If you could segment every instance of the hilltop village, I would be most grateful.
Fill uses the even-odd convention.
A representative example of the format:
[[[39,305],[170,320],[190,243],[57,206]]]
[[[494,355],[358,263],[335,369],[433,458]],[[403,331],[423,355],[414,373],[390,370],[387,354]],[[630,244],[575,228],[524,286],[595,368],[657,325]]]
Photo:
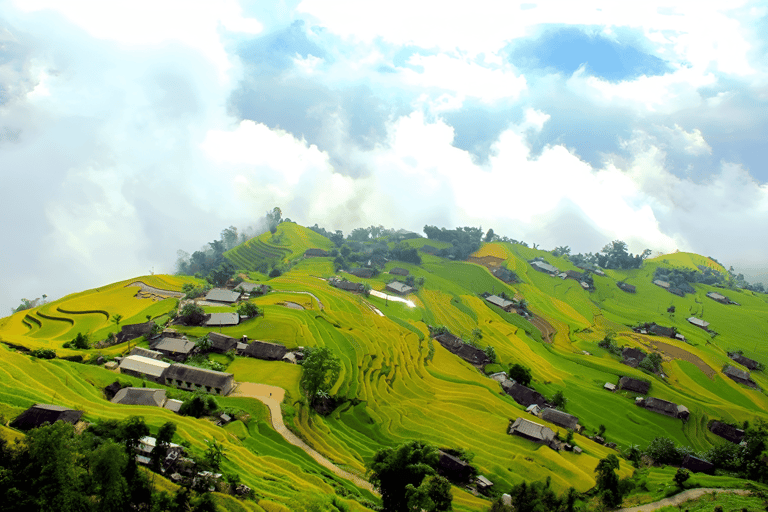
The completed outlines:
[[[137,509],[171,502],[197,510],[532,510],[588,510],[651,502],[692,487],[767,490],[768,382],[764,370],[768,296],[711,258],[683,252],[656,257],[629,254],[624,242],[614,241],[595,254],[571,254],[567,246],[548,251],[474,228],[424,228],[424,235],[375,227],[355,229],[349,236],[283,220],[278,209],[268,214],[271,231],[246,241],[230,226],[216,242],[178,261],[178,274],[142,276],[54,300],[28,301],[0,322],[0,415],[4,469],[27,468],[1,483],[3,492],[30,493],[26,485],[39,485],[56,495],[64,484],[24,476],[47,439],[70,439],[86,465],[72,466],[71,493],[101,505],[114,492]],[[118,492],[90,476],[109,449],[125,482]],[[30,505],[21,499],[7,510]]]

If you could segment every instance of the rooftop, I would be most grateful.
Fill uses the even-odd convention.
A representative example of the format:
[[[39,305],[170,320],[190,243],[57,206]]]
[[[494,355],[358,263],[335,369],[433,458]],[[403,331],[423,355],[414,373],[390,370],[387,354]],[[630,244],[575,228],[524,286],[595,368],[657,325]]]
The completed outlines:
[[[230,303],[236,302],[240,297],[240,293],[230,290],[219,288],[214,288],[209,291],[204,299],[207,301]]]
[[[166,369],[172,365],[163,361],[158,360],[136,355],[131,355],[123,359],[120,364],[120,369],[123,370],[132,371],[154,377],[160,377]]]

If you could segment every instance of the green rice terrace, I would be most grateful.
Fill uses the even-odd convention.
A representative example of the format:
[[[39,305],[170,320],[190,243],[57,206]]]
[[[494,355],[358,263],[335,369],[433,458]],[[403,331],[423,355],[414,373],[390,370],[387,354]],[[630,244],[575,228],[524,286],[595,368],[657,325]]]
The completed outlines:
[[[682,252],[645,260],[637,269],[601,269],[589,286],[535,269],[529,261],[541,258],[561,271],[584,272],[564,256],[510,242],[485,243],[464,262],[432,254],[451,244],[423,238],[404,239],[399,247],[416,249],[422,262],[386,261],[370,279],[339,270],[335,255],[303,257],[307,249],[337,250],[337,245],[319,233],[284,221],[275,234],[265,233],[222,254],[247,281],[268,285],[272,291],[249,299],[264,315],[224,327],[172,325],[193,341],[211,332],[281,344],[289,349],[327,347],[342,362],[339,376],[329,391],[335,406],[325,415],[310,409],[300,386],[301,365],[242,357],[210,356],[240,383],[266,384],[286,390],[280,411],[288,430],[345,473],[367,479],[366,469],[376,451],[412,440],[474,454],[471,463],[494,485],[485,495],[473,486],[453,485],[453,510],[489,510],[493,500],[522,482],[547,481],[559,495],[572,487],[580,494],[595,488],[598,462],[612,454],[622,456],[662,436],[698,455],[726,442],[707,428],[711,421],[755,425],[768,418],[768,376],[761,370],[751,370],[752,388],[725,376],[724,365],[742,366],[728,358],[733,350],[762,363],[768,363],[768,294],[695,282],[692,292],[680,297],[653,283],[656,267],[697,270],[701,265],[728,274],[716,260]],[[87,333],[92,344],[120,331],[121,326],[152,321],[162,325],[175,316],[186,285],[200,286],[204,281],[191,276],[141,276],[63,297],[0,319],[0,432],[6,439],[22,436],[6,424],[34,403],[50,403],[84,411],[86,421],[142,416],[153,431],[168,420],[178,424],[174,442],[188,442],[192,453],[204,452],[207,440],[214,439],[224,447],[223,470],[234,473],[255,492],[250,500],[215,493],[220,510],[291,510],[309,495],[337,496],[340,510],[364,510],[381,504],[380,496],[323,466],[304,449],[288,442],[271,421],[269,408],[257,399],[239,396],[216,397],[222,406],[239,410],[238,419],[221,428],[209,419],[181,416],[159,407],[113,405],[101,390],[116,379],[138,386],[157,386],[94,363],[127,354],[133,346],[149,346],[143,338],[101,348],[75,349],[68,344],[80,333]],[[566,440],[568,429],[532,416],[489,375],[517,364],[530,368],[531,387],[549,399],[562,391],[566,412],[577,417],[583,431],[574,433],[571,443],[583,451],[558,450],[507,431],[518,416],[545,425]],[[606,383],[616,384],[622,375],[650,382],[648,395],[687,407],[687,422],[636,405],[637,392],[603,389]],[[463,360],[430,336],[430,327],[440,326],[483,349],[491,346],[497,361],[484,367]],[[644,484],[625,496],[625,507],[664,498],[675,471],[658,463],[642,470]],[[377,294],[355,293],[331,286],[334,275],[395,297],[385,289],[395,267],[406,270],[417,284],[406,302]],[[623,364],[621,354],[605,343],[606,338],[615,347],[630,347],[662,355],[658,372]],[[714,475],[694,474],[690,479],[702,487],[764,488],[732,473],[717,470]],[[490,305],[482,294],[503,295],[518,304],[523,300],[529,316]],[[675,328],[680,337],[663,337],[632,327],[651,324]],[[518,282],[506,283],[492,273],[501,266],[515,273]],[[52,349],[57,358],[48,360],[30,356],[26,350]],[[636,469],[621,456],[618,477],[629,478]],[[205,305],[206,312],[236,312],[236,305]],[[738,305],[720,303],[706,296],[718,290]],[[586,511],[597,502],[587,493],[579,501]],[[691,316],[709,322],[708,331],[687,321]],[[283,270],[271,279],[265,269],[277,265]],[[634,286],[633,294],[620,289],[617,281]]]

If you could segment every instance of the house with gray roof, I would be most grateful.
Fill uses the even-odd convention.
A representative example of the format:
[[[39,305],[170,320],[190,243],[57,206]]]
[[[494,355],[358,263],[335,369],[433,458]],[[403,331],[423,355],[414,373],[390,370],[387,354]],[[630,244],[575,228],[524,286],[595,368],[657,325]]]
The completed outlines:
[[[669,289],[671,285],[669,282],[657,279],[653,281],[653,284],[665,289]]]
[[[450,333],[444,333],[433,337],[442,346],[452,353],[473,365],[484,365],[491,362],[483,350],[465,343],[462,339]]]
[[[688,454],[682,460],[681,467],[691,472],[713,473],[715,468],[714,464],[702,459],[696,457]]]
[[[211,351],[219,353],[225,353],[231,350],[236,350],[239,339],[223,334],[215,332],[210,332],[207,337],[211,343]]]
[[[505,311],[510,312],[514,307],[514,302],[508,300],[498,296],[494,295],[490,295],[485,298],[486,302],[502,309]]]
[[[510,379],[501,383],[501,388],[519,404],[525,407],[535,404],[541,407],[548,406],[546,399],[543,395],[532,389],[522,385]]]
[[[283,359],[287,353],[287,349],[284,345],[262,341],[252,341],[243,351],[243,355],[246,356],[264,360],[269,360],[278,361]]]
[[[148,322],[135,324],[128,324],[122,325],[120,331],[116,337],[116,344],[125,342],[144,336],[148,336],[151,332],[155,322],[149,321]]]
[[[365,268],[359,267],[361,268],[352,268],[347,271],[348,273],[361,278],[370,278],[374,277],[375,273],[374,269],[370,268]]]
[[[152,345],[152,349],[163,354],[163,356],[175,361],[183,361],[188,357],[195,348],[195,344],[184,337],[180,338],[171,338],[163,337],[157,341]]]
[[[337,279],[338,278],[329,280],[329,284],[334,287],[343,290],[352,292],[361,293],[364,291],[364,284],[345,280]]]
[[[47,404],[35,404],[15,418],[8,426],[20,430],[29,430],[43,426],[45,424],[53,424],[58,421],[63,421],[74,425],[79,422],[84,412],[67,408],[62,406]]]
[[[636,287],[633,285],[626,283],[622,281],[620,281],[615,284],[622,290],[628,293],[636,293]]]
[[[146,357],[152,359],[160,360],[163,358],[163,354],[157,351],[156,351],[141,347],[134,347],[128,355],[136,355]]]
[[[650,382],[632,378],[627,376],[622,376],[618,382],[618,388],[621,389],[630,391],[641,394],[647,394],[651,386]]]
[[[578,418],[574,416],[554,408],[543,408],[539,414],[539,417],[544,420],[557,425],[577,432],[581,431],[581,427],[578,423]]]
[[[646,356],[645,352],[639,349],[630,347],[625,347],[622,351],[622,363],[634,368],[637,368]]]
[[[516,435],[538,443],[547,444],[555,450],[557,445],[555,439],[554,431],[545,426],[520,417],[519,417],[509,426],[508,433],[511,435]]]
[[[541,261],[536,260],[530,263],[533,268],[538,271],[555,275],[560,272],[558,268],[548,263]]]
[[[710,323],[698,318],[694,317],[690,317],[686,320],[690,323],[705,330],[707,330]]]
[[[726,365],[723,369],[723,373],[730,378],[736,382],[750,387],[757,387],[757,385],[751,378],[750,373],[730,365]]]
[[[137,355],[132,355],[122,359],[119,368],[120,372],[129,375],[159,383],[164,383],[163,374],[171,365],[166,362]]]
[[[389,272],[390,274],[395,275],[405,276],[409,275],[409,271],[406,269],[398,267],[393,267]]]
[[[240,320],[240,315],[236,312],[220,312],[218,313],[210,313],[209,318],[205,321],[205,325],[211,327],[234,326],[239,324]]]
[[[235,291],[222,288],[214,288],[209,291],[205,297],[205,301],[213,302],[217,302],[226,304],[230,304],[238,301],[240,297],[240,292]]]
[[[233,374],[195,367],[178,363],[174,363],[168,367],[163,376],[166,385],[189,391],[201,391],[212,394],[222,395],[226,395],[234,389],[234,379]]]
[[[393,281],[385,286],[386,291],[405,296],[413,292],[414,288],[406,284],[399,281]]]
[[[689,410],[684,406],[675,404],[671,402],[653,397],[645,398],[638,397],[636,400],[636,404],[642,406],[648,410],[659,414],[663,414],[674,418],[678,418],[686,421],[689,416]]]
[[[733,443],[738,444],[742,442],[745,434],[744,430],[738,428],[729,424],[718,421],[712,421],[709,426],[709,430],[716,435]]]
[[[166,401],[166,392],[162,389],[127,387],[118,391],[110,402],[125,405],[139,405],[163,407]]]
[[[735,352],[733,353],[729,353],[729,357],[734,361],[744,366],[750,370],[759,370],[760,366],[760,363],[756,361],[746,357],[741,354]]]

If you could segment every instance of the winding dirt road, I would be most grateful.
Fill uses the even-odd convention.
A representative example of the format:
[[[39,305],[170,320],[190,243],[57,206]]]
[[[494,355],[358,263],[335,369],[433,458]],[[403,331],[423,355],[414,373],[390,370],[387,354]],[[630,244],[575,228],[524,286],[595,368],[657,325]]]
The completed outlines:
[[[707,494],[714,492],[719,493],[735,493],[741,495],[749,494],[750,491],[739,489],[705,488],[697,488],[688,490],[668,498],[655,502],[628,508],[619,509],[617,512],[651,512],[666,506],[677,506],[689,500],[695,499]]]
[[[280,405],[283,400],[285,393],[284,388],[262,384],[244,382],[239,384],[237,388],[230,396],[255,398],[265,404],[270,412],[271,422],[275,430],[291,444],[303,450],[321,465],[340,477],[350,481],[360,488],[367,490],[378,496],[378,493],[369,482],[353,474],[343,470],[324,457],[287,429],[283,421]]]

